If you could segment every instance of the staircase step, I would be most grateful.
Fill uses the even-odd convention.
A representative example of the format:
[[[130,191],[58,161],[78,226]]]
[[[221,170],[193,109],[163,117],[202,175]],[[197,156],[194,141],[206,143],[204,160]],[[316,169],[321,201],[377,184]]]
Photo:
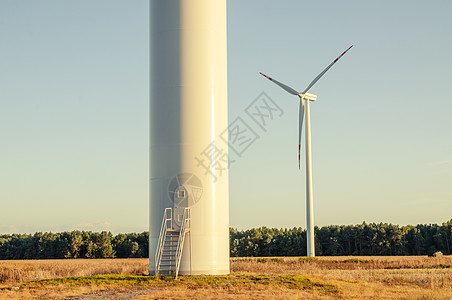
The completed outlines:
[[[165,263],[161,262],[160,265],[160,270],[167,270],[171,269],[171,270],[175,268],[176,266],[176,264],[170,263]]]

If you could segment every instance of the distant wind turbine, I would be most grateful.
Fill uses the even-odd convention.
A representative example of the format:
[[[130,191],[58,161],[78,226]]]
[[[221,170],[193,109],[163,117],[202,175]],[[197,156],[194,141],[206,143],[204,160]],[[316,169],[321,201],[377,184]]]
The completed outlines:
[[[314,228],[313,203],[312,170],[311,145],[310,113],[310,109],[309,102],[317,100],[317,96],[308,92],[327,71],[348,51],[354,46],[352,45],[323,70],[308,86],[303,92],[299,92],[288,86],[260,72],[260,74],[279,86],[289,93],[298,96],[300,99],[299,114],[299,140],[298,155],[299,169],[300,167],[301,137],[304,113],[306,116],[305,136],[306,150],[306,187],[307,197],[306,201],[307,205],[307,256],[311,257],[315,257]]]

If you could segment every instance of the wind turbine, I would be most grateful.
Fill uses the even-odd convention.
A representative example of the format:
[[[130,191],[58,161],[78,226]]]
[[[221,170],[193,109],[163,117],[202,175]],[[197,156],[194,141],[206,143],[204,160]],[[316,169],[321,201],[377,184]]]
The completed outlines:
[[[303,92],[299,92],[292,88],[260,72],[260,74],[279,86],[289,93],[297,96],[300,98],[299,113],[299,140],[298,155],[299,169],[300,167],[301,137],[304,113],[306,116],[305,136],[306,150],[306,189],[307,197],[306,201],[307,209],[306,211],[307,215],[307,257],[315,257],[314,228],[313,201],[312,170],[311,145],[310,113],[310,109],[309,102],[317,100],[317,96],[308,92],[327,71],[348,51],[354,46],[352,45],[323,70],[307,87]]]

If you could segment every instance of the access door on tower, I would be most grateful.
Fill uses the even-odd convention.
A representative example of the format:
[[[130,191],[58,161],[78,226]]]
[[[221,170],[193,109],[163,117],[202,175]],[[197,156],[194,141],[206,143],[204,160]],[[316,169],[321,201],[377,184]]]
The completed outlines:
[[[201,198],[203,191],[201,180],[195,175],[191,173],[181,173],[170,179],[168,189],[168,195],[170,199],[173,203],[173,218],[175,226],[179,227],[182,225],[184,210],[186,208],[188,208],[196,204]]]

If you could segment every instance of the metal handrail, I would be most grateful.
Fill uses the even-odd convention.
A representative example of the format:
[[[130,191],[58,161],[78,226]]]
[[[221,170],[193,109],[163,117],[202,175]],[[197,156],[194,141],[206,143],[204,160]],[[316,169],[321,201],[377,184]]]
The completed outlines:
[[[166,236],[166,231],[168,227],[168,221],[170,221],[170,228],[172,228],[172,208],[166,208],[164,212],[159,238],[159,240],[156,248],[155,261],[155,275],[158,276],[159,272],[162,254],[163,248],[165,242]],[[169,212],[169,216],[168,218],[168,214]]]
[[[179,270],[181,257],[184,243],[185,235],[185,234],[187,230],[185,225],[188,221],[188,230],[190,227],[190,209],[185,207],[183,217],[182,224],[180,228],[180,233],[176,250],[176,262],[175,279],[177,279],[178,274]]]

